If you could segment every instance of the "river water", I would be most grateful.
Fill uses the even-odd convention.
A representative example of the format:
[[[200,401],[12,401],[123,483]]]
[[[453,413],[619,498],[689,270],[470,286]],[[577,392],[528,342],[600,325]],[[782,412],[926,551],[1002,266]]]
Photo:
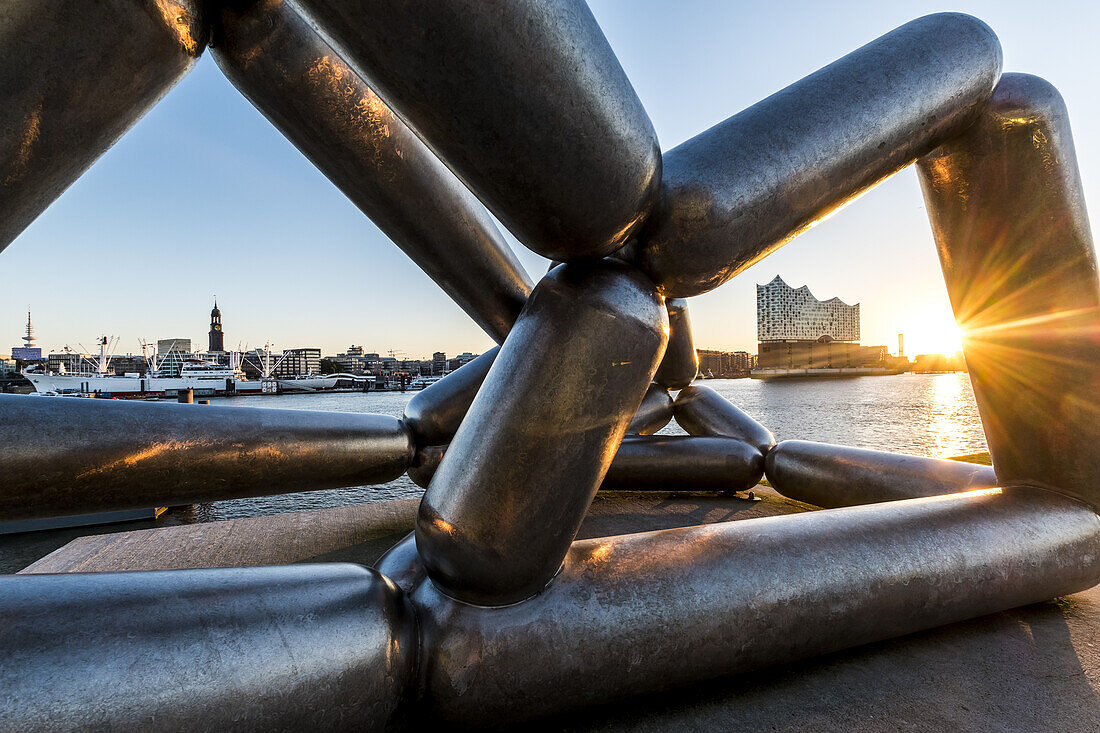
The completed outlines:
[[[967,374],[904,375],[827,380],[800,380],[769,382],[754,380],[707,380],[704,384],[715,389],[772,430],[778,439],[804,439],[936,457],[942,457],[986,451],[986,444]],[[224,501],[170,510],[158,520],[6,536],[0,536],[0,573],[13,572],[81,535],[230,519],[419,496],[423,491],[405,476],[383,485]],[[238,397],[218,400],[217,404],[284,409],[382,413],[399,417],[413,392],[379,392],[367,393]],[[684,434],[673,422],[661,434]]]

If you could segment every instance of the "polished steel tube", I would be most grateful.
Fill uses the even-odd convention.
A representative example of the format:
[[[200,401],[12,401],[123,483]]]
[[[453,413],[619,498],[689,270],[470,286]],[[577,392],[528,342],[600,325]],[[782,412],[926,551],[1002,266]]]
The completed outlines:
[[[685,297],[710,291],[771,252],[844,203],[964,129],[981,112],[1000,73],[1002,54],[996,35],[982,22],[964,14],[942,13],[915,19],[665,153],[661,198],[631,255],[667,297]]]
[[[448,444],[457,431],[485,378],[497,357],[500,347],[495,347],[469,362],[445,377],[415,394],[406,405],[402,419],[412,432],[418,444],[424,446]]]
[[[0,252],[152,106],[190,69],[205,47],[206,35],[195,0],[105,0],[93,3],[82,0],[21,0],[0,4],[0,137]]]
[[[428,445],[418,447],[413,464],[408,470],[408,477],[419,486],[426,489],[439,466],[447,447],[446,445]]]
[[[757,449],[741,440],[729,438],[678,436],[642,436],[625,438],[619,448],[600,488],[627,490],[669,490],[738,491],[751,488],[757,484],[763,475],[764,465],[763,457]]]
[[[1003,483],[1045,485],[1100,507],[1100,429],[1096,406],[1100,388],[1100,295],[1095,253],[1065,105],[1057,91],[1047,81],[1024,74],[1005,74],[977,125],[920,161],[918,169],[947,286],[957,322],[963,328],[965,357],[994,466]]]
[[[669,316],[670,332],[669,342],[664,358],[655,375],[655,382],[671,390],[677,390],[687,387],[695,379],[699,369],[698,353],[693,338],[687,300],[682,298],[672,298],[665,300]]]
[[[651,282],[635,269],[613,259],[559,266],[545,276],[535,288],[448,449],[422,500],[416,527],[416,545],[434,583],[454,598],[486,605],[512,604],[538,592],[556,573],[656,369],[667,342],[667,312]]]
[[[414,453],[411,435],[398,419],[385,415],[153,403],[92,399],[37,398],[23,395],[0,395],[0,476],[4,477],[0,498],[0,521],[156,506],[168,506],[288,492],[383,483],[398,477],[411,465]]]
[[[508,608],[487,609],[454,602],[425,582],[411,596],[420,623],[422,650],[420,673],[423,701],[436,716],[468,725],[500,724],[513,720],[680,686],[704,679],[748,671],[897,636],[1082,590],[1100,581],[1100,519],[1087,506],[1049,491],[1020,487],[757,519],[574,542],[558,577],[537,597]]]
[[[269,567],[116,573],[0,576],[0,720],[7,731],[101,730],[380,730],[390,722],[415,678],[418,639],[414,614],[402,592],[382,575],[357,565],[331,563]]]
[[[997,476],[992,467],[957,461],[929,458],[805,441],[792,440],[781,442],[768,453],[764,465],[769,482],[776,491],[792,499],[827,508],[843,507],[956,493],[976,489],[1000,486]]]
[[[737,491],[750,488],[758,483],[764,472],[764,458],[757,449],[741,440],[733,438],[681,436],[625,436],[601,484],[599,490],[714,491]],[[416,463],[409,471],[409,477],[418,485],[427,488],[446,451],[446,446],[432,446],[418,451]]]
[[[649,386],[642,400],[640,407],[627,428],[627,434],[644,435],[651,435],[659,431],[671,421],[673,416],[673,400],[666,389],[661,385],[654,383]]]
[[[609,254],[623,245],[644,220],[655,201],[660,178],[660,151],[653,125],[584,0],[452,0],[443,4],[426,0],[298,0],[342,54],[447,163],[522,243],[549,259],[593,258]]]
[[[426,579],[427,573],[417,551],[414,532],[410,533],[380,556],[373,565],[376,570],[394,583],[406,593],[410,593],[422,582]]]
[[[221,7],[212,52],[220,67],[237,88],[365,214],[478,323],[497,342],[503,341],[533,287],[522,266],[478,200],[342,59],[318,35],[288,1],[268,0],[241,5],[227,4]]]
[[[675,419],[680,426],[691,435],[737,438],[748,443],[765,455],[776,445],[773,433],[742,411],[713,389],[704,385],[694,384],[680,391],[674,403]]]

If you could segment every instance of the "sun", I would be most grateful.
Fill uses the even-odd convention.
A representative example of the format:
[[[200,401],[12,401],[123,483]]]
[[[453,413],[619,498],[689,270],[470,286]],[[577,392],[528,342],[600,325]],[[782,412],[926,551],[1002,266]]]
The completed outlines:
[[[963,331],[955,322],[949,308],[944,311],[936,310],[926,310],[905,320],[903,327],[898,331],[904,335],[904,351],[907,356],[914,357],[920,354],[942,354],[951,356],[962,350]]]

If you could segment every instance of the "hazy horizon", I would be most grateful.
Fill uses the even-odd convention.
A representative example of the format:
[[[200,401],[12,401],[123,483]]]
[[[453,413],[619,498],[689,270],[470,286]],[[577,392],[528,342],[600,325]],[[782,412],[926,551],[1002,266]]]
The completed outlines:
[[[385,355],[391,348],[413,358],[487,350],[493,342],[386,238],[234,89],[206,53],[193,71],[0,255],[0,354],[21,343],[29,303],[44,351],[94,346],[98,335],[120,335],[119,353],[140,353],[138,339],[185,338],[204,348],[214,293],[223,314],[226,348],[319,346],[324,354],[343,352],[351,343]],[[1058,86],[1068,105],[1087,201],[1100,189],[1100,101],[1094,76],[1100,6],[1083,2],[1050,2],[1037,15],[1034,4],[1019,2],[962,2],[948,6],[925,2],[813,4],[782,1],[748,8],[710,1],[679,4],[601,0],[589,3],[652,118],[664,151],[910,19],[941,10],[960,10],[985,20],[999,36],[1005,51],[1005,70],[1038,74]],[[896,333],[905,332],[906,353],[946,350],[954,326],[916,177],[908,168],[717,290],[690,300],[697,347],[756,352],[755,287],[779,275],[794,288],[806,284],[816,297],[861,304],[862,344],[897,347]],[[548,263],[506,235],[534,281],[543,275]]]

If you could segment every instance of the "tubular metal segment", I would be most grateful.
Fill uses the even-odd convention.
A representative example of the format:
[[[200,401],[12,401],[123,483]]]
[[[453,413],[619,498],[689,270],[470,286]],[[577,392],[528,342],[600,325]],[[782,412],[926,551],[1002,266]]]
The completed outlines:
[[[642,400],[640,407],[627,428],[627,434],[650,435],[659,431],[671,421],[673,416],[673,400],[666,389],[658,384],[654,383],[649,386]]]
[[[758,483],[764,472],[764,458],[757,449],[741,440],[732,438],[680,436],[628,436],[623,439],[600,486],[600,490],[673,491],[697,490],[706,491],[737,491],[750,488]],[[417,485],[427,488],[446,450],[444,446],[434,446],[418,451],[416,466],[409,470],[409,476]]]
[[[242,5],[221,6],[213,54],[219,65],[236,87],[364,213],[481,326],[497,342],[503,341],[533,287],[517,258],[477,199],[286,1],[268,0]]]
[[[424,701],[438,717],[468,725],[493,725],[751,670],[893,637],[1085,589],[1100,581],[1100,519],[1087,506],[1048,491],[1023,489],[985,491],[574,542],[560,573],[543,593],[523,604],[488,610],[452,601],[424,582],[411,595],[420,623],[423,652],[420,675]]]
[[[656,198],[660,177],[660,150],[652,124],[587,5],[581,0],[453,0],[442,4],[431,0],[298,0],[346,58],[524,244],[545,257],[562,260],[601,257],[621,247],[644,220]]]
[[[1001,485],[992,467],[950,460],[935,459],[805,441],[782,441],[768,453],[764,465],[768,480],[774,489],[789,498],[827,508],[843,507],[949,494]]]
[[[224,499],[380,483],[396,479],[412,464],[414,452],[411,436],[398,419],[384,415],[134,402],[93,399],[36,398],[19,395],[0,395],[0,473],[4,478],[0,499],[0,521],[146,507],[198,503]]]
[[[449,447],[421,503],[416,529],[417,547],[433,581],[452,596],[473,603],[497,606],[522,600],[539,591],[554,576],[652,378],[667,343],[667,313],[650,280],[622,262],[603,260],[590,263],[565,264],[554,269],[536,286]]]
[[[418,640],[412,608],[402,592],[378,572],[353,565],[332,563],[270,567],[90,574],[0,576],[0,691],[0,721],[10,731],[104,730],[380,730],[390,722],[415,679]]]
[[[983,22],[963,14],[943,13],[924,17],[906,24],[665,153],[661,197],[632,257],[668,297],[687,297],[712,290],[774,250],[853,197],[928,152],[972,123],[987,101],[1000,73],[1002,56],[997,38]]]
[[[655,381],[670,390],[678,390],[687,387],[695,378],[699,370],[699,362],[692,332],[687,300],[682,298],[673,298],[665,300],[669,316],[670,331],[669,344],[664,358],[655,375]]]
[[[764,465],[763,457],[757,449],[741,440],[729,438],[681,436],[626,437],[619,448],[600,489],[649,490],[679,490],[738,491],[754,487],[763,475]]]
[[[206,32],[199,16],[198,3],[187,0],[22,0],[0,4],[0,189],[0,252],[11,242],[189,70],[206,45]]]
[[[1057,91],[1047,81],[1025,74],[1005,74],[977,125],[920,161],[918,168],[955,317],[964,332],[964,352],[996,473],[1005,484],[1046,485],[1100,507],[1100,368],[1100,290],[1095,253],[1065,105]]]
[[[415,394],[406,405],[403,415],[403,420],[413,433],[419,446],[446,444],[453,438],[500,351],[500,347],[496,347],[469,362],[437,382]]]
[[[776,444],[773,434],[767,429],[711,388],[703,385],[692,385],[679,392],[674,404],[675,418],[678,424],[691,435],[737,438],[755,447],[762,455],[766,455]]]

